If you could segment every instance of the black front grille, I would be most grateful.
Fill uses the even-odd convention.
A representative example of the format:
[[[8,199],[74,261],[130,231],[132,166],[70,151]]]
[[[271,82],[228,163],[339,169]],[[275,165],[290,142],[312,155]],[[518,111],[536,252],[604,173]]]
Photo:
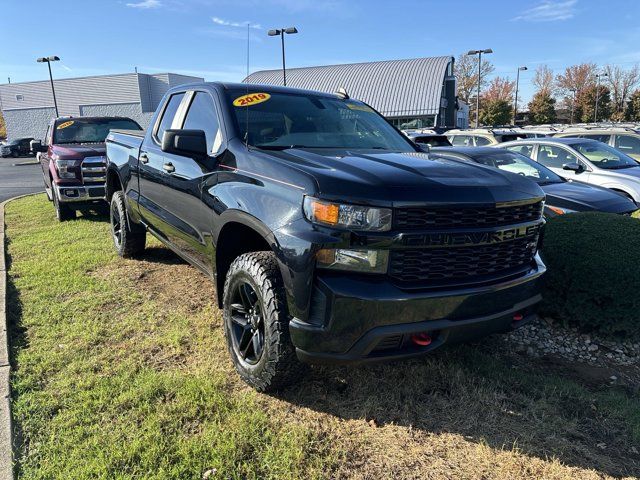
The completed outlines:
[[[415,229],[434,229],[438,230],[464,228],[485,228],[512,225],[538,220],[542,213],[542,201],[530,204],[500,207],[465,207],[461,206],[449,207],[417,207],[399,208],[394,211],[394,228],[398,230]]]
[[[529,237],[507,242],[486,245],[462,247],[392,250],[390,256],[389,275],[400,282],[433,287],[442,286],[452,283],[480,283],[484,280],[488,281],[520,272],[531,263],[536,249],[537,237]]]

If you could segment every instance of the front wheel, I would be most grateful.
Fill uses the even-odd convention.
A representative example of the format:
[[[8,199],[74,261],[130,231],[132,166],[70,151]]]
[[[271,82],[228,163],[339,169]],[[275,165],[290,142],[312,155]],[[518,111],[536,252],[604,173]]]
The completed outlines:
[[[128,258],[136,256],[144,251],[146,242],[146,230],[140,225],[128,221],[124,197],[124,193],[121,190],[113,194],[110,205],[110,220],[112,236],[115,248],[117,252],[121,257]]]
[[[297,360],[294,348],[290,340],[288,327],[289,317],[286,306],[284,287],[275,256],[272,252],[254,252],[241,255],[232,263],[226,278],[223,297],[223,306],[224,328],[227,345],[234,366],[244,381],[259,391],[275,391],[299,380],[304,375],[305,366]]]
[[[76,218],[76,211],[67,205],[59,201],[56,190],[52,185],[52,192],[53,202],[56,213],[56,217],[58,221],[62,222]]]

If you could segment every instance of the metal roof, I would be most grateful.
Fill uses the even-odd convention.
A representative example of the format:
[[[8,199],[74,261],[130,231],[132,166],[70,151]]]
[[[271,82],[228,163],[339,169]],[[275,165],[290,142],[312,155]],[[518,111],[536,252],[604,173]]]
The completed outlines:
[[[415,116],[437,114],[440,110],[443,84],[449,64],[454,61],[452,56],[436,57],[349,64],[295,68],[286,68],[287,86],[332,93],[341,87],[345,88],[350,97],[366,102],[387,117]],[[282,85],[283,81],[282,69],[253,72],[243,82],[257,84]]]

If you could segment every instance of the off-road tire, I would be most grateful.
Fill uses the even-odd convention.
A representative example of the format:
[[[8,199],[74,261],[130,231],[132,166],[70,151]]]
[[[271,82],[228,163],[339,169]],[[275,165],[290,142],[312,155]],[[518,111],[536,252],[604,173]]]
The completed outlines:
[[[54,187],[52,185],[52,199],[58,221],[62,222],[76,218],[76,211],[64,203],[60,203],[58,198]]]
[[[140,254],[144,251],[146,242],[146,231],[144,227],[133,222],[129,221],[126,210],[124,192],[118,191],[113,194],[110,205],[109,213],[111,230],[114,246],[119,256],[126,258],[131,258]]]
[[[223,298],[224,331],[228,349],[233,363],[241,378],[258,391],[265,392],[277,391],[300,380],[304,375],[307,367],[297,359],[289,334],[289,323],[290,319],[286,306],[284,286],[274,252],[261,251],[243,254],[234,260],[226,276]],[[260,303],[264,330],[263,352],[256,364],[248,365],[236,350],[232,336],[231,306],[234,293],[241,283],[248,283],[254,290]]]

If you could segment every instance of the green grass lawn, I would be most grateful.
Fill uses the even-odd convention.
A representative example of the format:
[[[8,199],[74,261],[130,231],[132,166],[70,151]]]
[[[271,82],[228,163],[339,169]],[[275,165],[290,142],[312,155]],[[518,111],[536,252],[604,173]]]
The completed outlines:
[[[12,404],[17,433],[17,471],[19,479],[199,479],[207,470],[216,469],[211,478],[444,478],[596,478],[640,475],[640,399],[634,390],[586,380],[568,367],[510,353],[506,340],[496,337],[477,345],[456,347],[417,361],[358,368],[314,368],[307,379],[277,396],[260,395],[244,385],[236,376],[225,351],[221,321],[211,282],[155,242],[141,260],[122,260],[115,255],[105,219],[88,216],[60,224],[55,220],[52,206],[40,195],[13,202],[7,206],[6,221],[10,255],[9,308],[12,362]]]

